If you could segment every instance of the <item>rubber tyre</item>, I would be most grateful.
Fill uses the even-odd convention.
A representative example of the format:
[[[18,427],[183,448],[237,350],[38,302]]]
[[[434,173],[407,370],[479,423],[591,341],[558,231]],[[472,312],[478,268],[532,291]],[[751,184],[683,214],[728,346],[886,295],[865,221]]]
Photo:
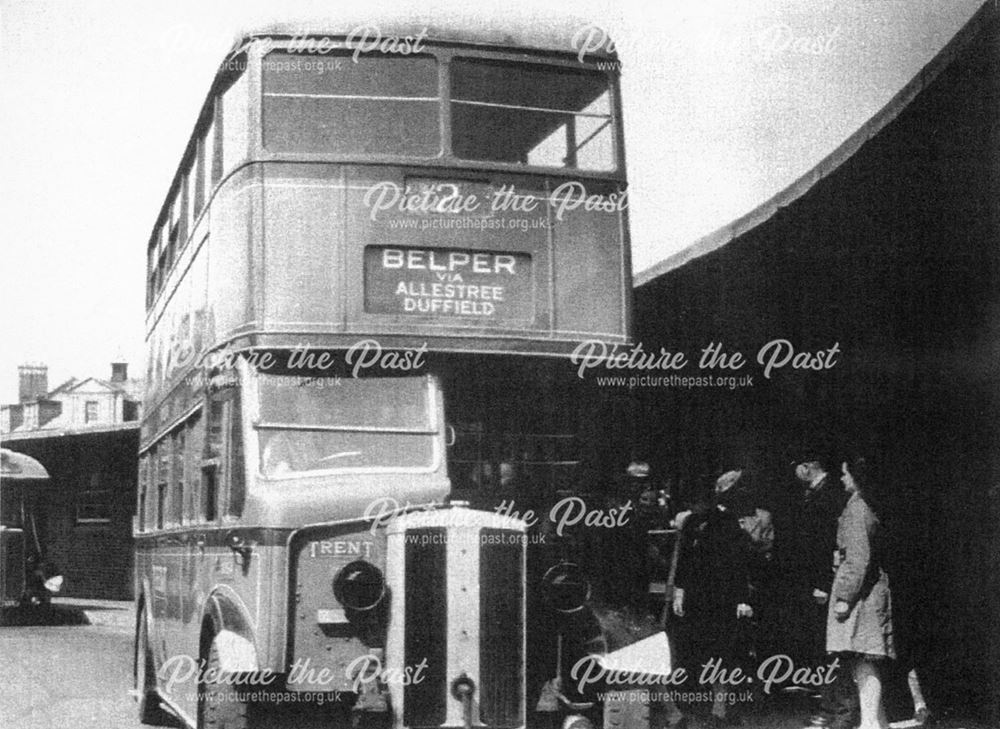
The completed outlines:
[[[140,616],[139,620],[134,659],[134,684],[138,701],[138,714],[139,720],[142,724],[161,726],[174,724],[173,717],[161,708],[161,702],[156,688],[155,677],[155,665],[149,644],[146,614],[144,609]]]
[[[237,688],[224,682],[206,681],[205,676],[211,677],[219,675],[221,664],[214,638],[210,647],[205,669],[198,683],[198,729],[251,729],[251,708],[247,702],[238,700],[235,695]]]

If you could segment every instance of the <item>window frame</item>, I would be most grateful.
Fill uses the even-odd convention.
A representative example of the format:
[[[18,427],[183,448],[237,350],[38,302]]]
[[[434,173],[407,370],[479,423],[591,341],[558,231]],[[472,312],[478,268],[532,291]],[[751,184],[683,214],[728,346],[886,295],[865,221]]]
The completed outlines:
[[[504,172],[562,178],[602,180],[626,184],[624,145],[619,71],[599,68],[595,61],[580,61],[572,54],[528,48],[483,48],[429,42],[419,55],[434,57],[437,63],[440,134],[440,152],[431,158],[393,154],[270,152],[263,147],[263,58],[272,51],[289,51],[293,39],[268,37],[266,42],[251,44],[249,49],[226,64],[235,70],[217,76],[203,106],[155,225],[148,247],[156,249],[155,262],[147,281],[147,315],[154,312],[169,275],[184,249],[191,243],[194,230],[185,230],[174,243],[174,257],[167,263],[164,256],[169,245],[172,211],[180,199],[188,197],[187,176],[202,155],[201,148],[209,134],[212,139],[211,149],[204,154],[205,180],[201,210],[194,217],[193,226],[210,205],[221,184],[245,165],[257,162],[330,162],[348,164],[399,164],[413,167],[442,168],[455,171]],[[453,152],[453,128],[451,116],[450,65],[454,58],[487,60],[503,63],[564,68],[571,70],[601,73],[607,80],[611,120],[613,165],[607,170],[599,170],[459,159]],[[246,155],[230,169],[223,169],[223,112],[221,99],[231,86],[245,78],[247,85],[247,122],[249,126]]]
[[[582,68],[578,65],[570,70],[578,72],[582,75],[599,76],[604,79],[608,110],[607,115],[588,112],[584,109],[576,111],[551,107],[534,107],[490,101],[455,98],[452,92],[453,64],[467,62],[471,65],[500,66],[522,66],[526,70],[544,71],[566,68],[561,65],[526,59],[512,60],[461,53],[451,56],[449,63],[449,78],[447,104],[452,105],[465,105],[473,107],[490,107],[508,110],[522,110],[550,114],[565,115],[571,117],[565,125],[555,127],[554,135],[562,128],[565,164],[558,166],[511,163],[498,160],[459,157],[454,150],[455,123],[449,109],[449,137],[452,144],[452,157],[463,162],[481,162],[487,164],[512,164],[519,168],[528,167],[544,169],[571,171],[585,176],[594,173],[608,173],[618,169],[617,138],[618,125],[611,78],[607,72],[594,68]],[[600,134],[606,126],[610,126],[610,165],[599,169],[578,167],[578,158],[581,149]],[[596,131],[585,137],[582,144],[578,144],[579,130],[580,117],[607,119]]]
[[[336,153],[324,152],[271,152],[264,148],[263,124],[256,123],[254,143],[259,161],[322,161],[346,163],[395,163],[412,166],[441,166],[458,170],[483,170],[515,172],[528,175],[625,181],[625,166],[622,116],[620,98],[620,74],[616,71],[599,68],[594,61],[580,62],[575,56],[527,48],[518,50],[488,49],[460,46],[436,45],[429,42],[420,54],[434,56],[438,62],[440,117],[442,138],[441,154],[433,157],[420,157],[389,154]],[[608,170],[597,170],[460,159],[453,154],[450,85],[452,59],[456,58],[533,66],[547,66],[601,74],[607,79],[612,130],[612,149],[613,163]],[[255,72],[250,81],[256,80],[256,88],[252,88],[254,99],[251,108],[262,114],[264,101],[262,77],[264,50],[251,47],[251,69]],[[292,41],[272,38],[266,45],[266,52],[287,51]]]
[[[308,479],[333,475],[362,474],[423,474],[434,473],[442,468],[446,457],[443,443],[445,427],[442,412],[443,395],[439,381],[431,375],[410,376],[424,381],[428,389],[427,406],[430,417],[430,428],[384,428],[360,426],[332,426],[277,423],[262,423],[260,415],[259,372],[246,378],[244,411],[248,412],[250,439],[244,448],[244,459],[252,459],[252,471],[257,479],[272,483]],[[428,436],[432,442],[429,464],[422,466],[364,466],[342,467],[304,471],[298,471],[277,475],[265,473],[261,466],[261,431],[279,431],[283,429],[322,432],[379,433],[419,436]],[[295,379],[296,375],[287,375],[291,379]],[[269,372],[267,376],[279,376]]]
[[[100,421],[100,402],[97,400],[88,400],[90,399],[84,401],[84,425],[95,423]],[[91,408],[93,408],[93,418],[91,415]]]
[[[412,54],[412,58],[420,58],[428,61],[432,64],[431,75],[434,79],[435,96],[399,96],[364,94],[323,94],[324,97],[335,99],[352,99],[367,102],[377,102],[381,100],[393,103],[410,103],[427,105],[436,108],[435,122],[437,127],[435,153],[429,154],[399,152],[386,155],[367,153],[309,151],[305,152],[289,151],[272,151],[271,154],[341,155],[386,156],[417,160],[437,159],[442,157],[445,149],[444,96],[445,89],[441,81],[441,61],[434,53],[423,51]],[[302,58],[302,54],[275,47],[260,55],[258,66],[260,83],[256,95],[259,111],[259,135],[257,139],[261,152],[267,152],[264,120],[268,95],[284,97],[294,96],[309,97],[307,93],[294,94],[284,93],[266,94],[264,86],[265,62],[272,53],[284,53],[294,58]],[[324,55],[306,58],[317,62],[335,59],[352,64],[352,51],[345,49]],[[381,54],[393,63],[403,64],[412,63],[411,56],[403,56],[391,54]]]
[[[148,478],[150,458],[147,450],[147,452],[141,454],[139,460],[136,507],[136,519],[135,532],[142,533],[146,531],[147,519],[146,511],[148,490]]]
[[[112,487],[95,487],[82,488],[77,494],[74,506],[74,527],[108,527],[113,521],[113,513],[114,493]],[[98,516],[81,516],[82,508],[90,506],[106,509],[106,515]],[[88,497],[93,501],[88,504],[84,503]]]
[[[166,527],[179,526],[184,524],[184,506],[187,489],[189,446],[186,435],[187,426],[185,421],[173,428],[165,437],[170,439],[171,465]]]

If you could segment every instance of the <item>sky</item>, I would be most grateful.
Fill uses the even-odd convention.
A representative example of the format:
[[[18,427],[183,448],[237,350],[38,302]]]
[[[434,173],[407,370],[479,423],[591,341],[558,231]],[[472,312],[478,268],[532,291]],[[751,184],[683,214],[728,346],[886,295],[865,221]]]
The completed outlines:
[[[110,361],[124,359],[136,375],[143,371],[145,247],[154,221],[217,66],[239,29],[267,23],[333,20],[340,14],[386,18],[400,13],[442,19],[469,12],[468,0],[374,1],[355,4],[334,1],[238,2],[103,0],[73,3],[56,0],[0,0],[0,154],[5,174],[0,175],[0,271],[0,403],[17,401],[17,365],[26,362],[48,363],[50,388],[69,377],[110,376]],[[623,65],[622,86],[634,269],[641,271],[756,207],[800,177],[873,115],[930,60],[978,8],[983,0],[669,0],[655,4],[601,0],[476,0],[476,15],[502,28],[567,14],[595,22],[613,37]]]

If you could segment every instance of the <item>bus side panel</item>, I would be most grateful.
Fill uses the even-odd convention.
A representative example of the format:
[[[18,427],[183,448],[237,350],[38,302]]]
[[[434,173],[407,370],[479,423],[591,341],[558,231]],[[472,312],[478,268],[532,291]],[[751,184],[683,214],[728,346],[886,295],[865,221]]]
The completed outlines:
[[[266,167],[263,201],[263,267],[266,286],[264,293],[264,315],[268,326],[303,332],[314,330],[323,332],[344,331],[344,305],[348,283],[345,277],[344,222],[344,192],[340,166],[330,165],[315,166],[273,164]]]
[[[628,333],[626,312],[627,288],[629,276],[622,238],[622,213],[602,210],[585,210],[582,205],[577,209],[564,212],[563,219],[554,221],[554,242],[556,279],[554,288],[556,319],[554,328],[558,331],[583,333],[580,338],[605,338],[609,336],[626,337]],[[607,198],[616,193],[609,187],[602,190]],[[594,286],[595,280],[604,283],[599,287]],[[617,280],[617,286],[606,285]]]
[[[253,617],[257,628],[255,644],[261,669],[267,669],[275,674],[287,670],[284,661],[286,640],[288,580],[287,540],[283,535],[270,546],[255,550],[255,555],[259,553],[259,559],[255,557],[257,571],[259,580],[256,592],[256,603],[253,607]]]

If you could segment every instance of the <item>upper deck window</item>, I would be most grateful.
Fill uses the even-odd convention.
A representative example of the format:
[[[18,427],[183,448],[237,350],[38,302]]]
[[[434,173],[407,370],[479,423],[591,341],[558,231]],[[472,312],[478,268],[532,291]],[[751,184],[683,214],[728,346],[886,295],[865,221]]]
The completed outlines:
[[[227,173],[248,157],[249,151],[250,127],[250,113],[249,82],[248,75],[244,73],[236,78],[219,99],[222,134],[222,173]]]
[[[451,107],[454,154],[462,159],[602,171],[613,170],[615,163],[611,106],[607,78],[601,73],[554,67],[475,59],[457,59],[451,63]]]
[[[429,157],[440,152],[440,106],[436,60],[428,56],[385,56],[375,53],[364,54],[355,59],[350,54],[314,56],[276,51],[268,54],[263,60],[263,135],[265,148],[273,152],[384,154]]]

